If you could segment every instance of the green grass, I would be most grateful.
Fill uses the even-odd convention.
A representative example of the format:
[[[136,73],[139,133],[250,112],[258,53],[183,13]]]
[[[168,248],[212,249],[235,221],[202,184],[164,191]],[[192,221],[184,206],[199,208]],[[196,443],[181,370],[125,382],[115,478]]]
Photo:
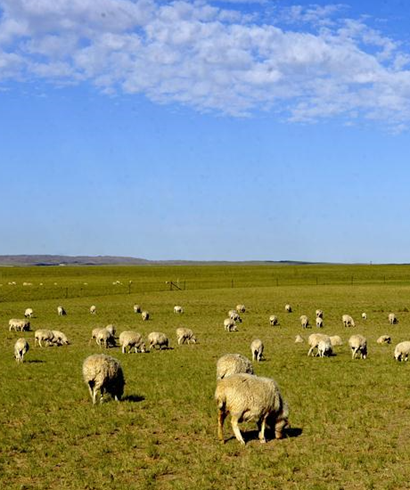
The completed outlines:
[[[0,321],[3,326],[0,344],[0,425],[0,488],[11,489],[236,489],[410,489],[410,449],[407,436],[410,429],[409,365],[393,361],[394,344],[410,338],[410,266],[261,266],[185,267],[90,267],[0,268]],[[226,445],[219,444],[216,434],[216,409],[214,401],[216,359],[228,352],[239,352],[250,357],[250,343],[256,336],[264,340],[266,360],[255,366],[256,374],[275,378],[291,408],[292,437],[262,445],[256,439],[255,424],[241,424],[248,445],[244,448],[234,439],[228,418],[225,428]],[[82,361],[100,348],[88,342],[92,328],[114,322],[119,332],[133,328],[145,336],[154,329],[169,334],[172,350],[142,354],[122,355],[118,347],[108,351],[122,362],[126,379],[125,398],[121,403],[109,402],[93,407],[81,374]],[[296,333],[306,337],[317,328],[302,333],[298,317],[305,313],[313,321],[316,307],[324,310],[324,333],[340,335],[345,342],[331,359],[307,358],[308,344],[293,344]],[[35,348],[33,332],[17,333],[8,331],[8,318],[21,316],[29,305],[35,312],[31,327],[60,329],[73,343],[65,347]],[[369,359],[352,361],[346,341],[355,331],[368,337]],[[226,333],[222,326],[227,310],[242,302],[248,307],[238,333]],[[28,339],[31,348],[22,366],[13,360],[13,344],[21,334]],[[177,346],[175,331],[180,325],[194,329],[200,344]],[[137,302],[151,313],[151,320],[145,323],[131,308]],[[345,330],[341,321],[342,313],[350,313],[356,320],[357,327]],[[186,290],[170,292],[165,280],[178,281]],[[378,345],[376,339],[387,332],[392,338],[392,346]],[[400,324],[389,326],[387,320],[388,312],[396,312]],[[268,315],[277,314],[281,325],[271,328]],[[67,317],[57,317],[56,307],[61,303],[67,311]],[[186,314],[174,315],[173,305],[182,304]],[[293,314],[284,313],[285,302],[293,305]],[[91,304],[98,306],[95,317],[88,310]],[[365,323],[359,318],[363,310],[369,315]],[[32,282],[34,286],[22,286],[23,281]],[[112,286],[119,279],[123,285]]]

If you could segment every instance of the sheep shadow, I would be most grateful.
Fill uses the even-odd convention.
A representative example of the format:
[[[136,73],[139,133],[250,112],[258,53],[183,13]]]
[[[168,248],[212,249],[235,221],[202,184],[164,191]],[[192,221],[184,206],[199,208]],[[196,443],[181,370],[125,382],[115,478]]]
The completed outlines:
[[[128,395],[122,398],[122,401],[134,403],[137,403],[145,400],[145,397],[143,396],[131,394],[132,395]]]
[[[29,364],[43,363],[46,361],[42,360],[34,359],[36,360],[30,360],[24,361],[24,364],[28,363]]]
[[[300,428],[287,428],[284,432],[282,439],[293,438],[298,437],[302,434],[303,430]],[[257,430],[250,430],[246,432],[241,431],[245,443],[255,440],[259,440],[258,436],[260,432]],[[276,439],[274,430],[266,427],[265,435],[267,442],[279,441],[279,439]],[[226,441],[233,439],[236,439],[234,435],[226,439]]]

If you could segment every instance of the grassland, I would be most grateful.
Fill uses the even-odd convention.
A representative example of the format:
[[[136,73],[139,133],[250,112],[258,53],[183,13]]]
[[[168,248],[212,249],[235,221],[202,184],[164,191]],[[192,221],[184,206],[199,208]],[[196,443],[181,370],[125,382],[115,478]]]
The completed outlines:
[[[407,440],[410,429],[409,365],[393,361],[393,346],[376,345],[376,338],[388,332],[394,343],[410,339],[410,267],[406,266],[324,266],[100,267],[0,268],[0,350],[0,423],[0,489],[212,489],[399,489],[410,488],[410,447]],[[249,344],[256,336],[264,340],[266,360],[255,366],[256,374],[275,378],[291,408],[291,430],[287,439],[259,444],[253,423],[242,425],[247,445],[243,449],[233,437],[230,425],[226,424],[226,445],[219,444],[216,435],[216,410],[214,400],[216,359],[226,352],[239,352],[250,357]],[[124,402],[109,402],[93,407],[81,374],[82,361],[100,348],[87,344],[92,328],[114,322],[119,330],[134,329],[145,335],[157,329],[170,335],[172,350],[124,356],[117,347],[108,352],[121,360],[127,380]],[[17,365],[12,356],[14,341],[22,334],[8,331],[8,318],[22,317],[26,306],[35,309],[32,327],[63,330],[73,343],[67,347],[34,348],[33,332],[23,333],[32,346],[23,365]],[[300,331],[299,316],[306,313],[313,320],[316,308],[324,309],[324,333],[340,335],[345,342],[332,358],[307,358],[307,344],[294,344],[294,335],[312,333]],[[365,334],[369,343],[369,359],[352,361],[346,341],[353,332]],[[226,333],[222,326],[227,310],[242,302],[248,307],[238,333]],[[201,342],[196,345],[176,346],[175,329],[181,325],[192,328]],[[139,303],[152,314],[148,323],[133,313],[132,304]],[[357,326],[348,330],[340,323],[343,312],[354,316]],[[281,325],[272,328],[267,320],[270,314],[277,314]],[[387,324],[388,312],[397,313],[399,325]],[[61,303],[67,311],[67,317],[57,317],[56,308]],[[173,314],[174,304],[184,305],[185,315]],[[293,305],[294,313],[284,314],[285,302]],[[98,306],[95,317],[88,310],[91,304]],[[170,291],[170,280],[183,289]],[[366,323],[359,318],[363,310],[369,315]]]

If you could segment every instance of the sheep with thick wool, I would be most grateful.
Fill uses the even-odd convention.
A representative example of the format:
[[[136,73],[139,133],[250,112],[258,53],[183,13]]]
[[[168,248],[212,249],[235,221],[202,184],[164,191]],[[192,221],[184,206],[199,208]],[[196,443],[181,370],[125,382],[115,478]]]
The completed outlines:
[[[35,345],[38,343],[39,346],[42,347],[42,342],[49,346],[54,344],[55,340],[52,330],[46,329],[39,329],[35,331]]]
[[[52,330],[53,336],[54,336],[53,343],[57,344],[58,345],[69,345],[70,343],[67,337],[63,332],[55,330]]]
[[[123,395],[125,382],[123,371],[119,361],[113,357],[102,354],[95,354],[86,358],[83,364],[82,370],[84,380],[88,387],[94,405],[97,401],[97,395],[100,394],[100,403],[102,403],[104,394],[107,393],[111,395],[115,400],[119,401]]]
[[[269,318],[270,325],[272,326],[276,326],[278,323],[278,317],[275,315],[271,315]]]
[[[264,345],[262,341],[260,339],[256,339],[254,340],[253,340],[250,347],[251,349],[252,356],[252,360],[255,361],[260,362],[262,358],[264,349]]]
[[[394,352],[394,358],[398,361],[407,361],[410,353],[410,341],[403,341],[396,345]]]
[[[254,374],[253,366],[250,360],[246,357],[237,353],[232,354],[226,354],[218,359],[217,364],[217,379],[222,379],[237,373],[243,373]]]
[[[389,313],[388,318],[388,319],[390,325],[397,324],[398,322],[398,320],[395,314],[393,313]]]
[[[287,403],[283,400],[277,383],[272,379],[239,372],[218,381],[215,393],[215,398],[218,409],[218,437],[224,443],[223,429],[224,421],[229,413],[231,417],[231,425],[237,440],[243,445],[246,445],[239,428],[239,422],[255,420],[259,430],[259,439],[261,443],[265,443],[265,429],[267,425],[274,429],[276,438],[282,438],[285,430],[288,426],[289,409]]]
[[[229,332],[237,331],[237,327],[234,320],[228,318],[224,320],[224,329]]]
[[[307,355],[309,356],[312,355],[318,355],[318,352],[315,353],[317,354],[313,354],[313,351],[318,348],[320,340],[321,341],[330,342],[330,338],[328,335],[319,333],[314,333],[308,336],[308,343],[310,347],[310,348]]]
[[[305,315],[301,315],[300,318],[301,325],[304,329],[309,327],[309,320],[307,316]]]
[[[26,308],[24,316],[27,318],[32,318],[34,314],[33,309],[31,308]]]
[[[9,322],[9,331],[13,330],[18,331],[29,331],[30,329],[30,323],[28,320],[24,319],[10,319]]]
[[[353,319],[350,315],[346,314],[345,314],[343,315],[342,316],[342,321],[345,327],[355,327],[355,323]]]
[[[125,354],[128,348],[128,354],[134,349],[134,353],[142,352],[142,353],[146,352],[146,347],[141,335],[137,332],[131,331],[122,331],[119,337],[119,343],[122,348],[122,353]]]
[[[391,342],[391,337],[388,335],[382,335],[377,339],[377,343],[380,344],[390,344]]]
[[[350,347],[352,351],[352,359],[355,359],[358,353],[361,359],[366,359],[367,357],[367,340],[364,336],[360,334],[356,334],[351,336],[348,342]]]
[[[157,348],[160,350],[169,348],[169,340],[165,333],[159,332],[151,332],[148,336],[149,346],[150,344],[150,349]]]
[[[197,341],[196,337],[192,329],[182,327],[176,329],[177,341],[179,345],[186,343],[188,344],[193,343],[195,344]]]
[[[14,346],[14,356],[18,364],[24,362],[24,357],[27,352],[28,352],[29,348],[29,344],[26,339],[22,338],[19,338],[16,342]]]

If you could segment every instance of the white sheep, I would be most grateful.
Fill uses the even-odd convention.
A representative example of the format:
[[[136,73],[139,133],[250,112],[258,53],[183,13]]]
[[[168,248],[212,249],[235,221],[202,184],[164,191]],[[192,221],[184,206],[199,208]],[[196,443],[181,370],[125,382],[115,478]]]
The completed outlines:
[[[134,313],[141,313],[142,311],[142,309],[140,305],[136,304],[134,304],[133,309]]]
[[[243,321],[236,310],[230,310],[228,313],[229,318],[235,322],[241,323]]]
[[[145,321],[149,320],[150,315],[148,311],[142,311],[141,314],[142,320]]]
[[[95,403],[96,405],[98,393],[100,393],[100,403],[102,403],[104,394],[107,393],[119,401],[123,395],[125,382],[123,371],[121,366],[118,360],[112,357],[102,354],[95,354],[86,358],[83,364],[82,370],[84,380],[88,387],[94,405]]]
[[[24,316],[27,318],[32,318],[34,314],[33,309],[31,308],[26,308]]]
[[[259,431],[259,439],[261,443],[265,443],[265,425],[272,426],[275,431],[275,437],[279,439],[283,437],[284,431],[288,426],[289,409],[287,404],[282,397],[278,385],[273,379],[260,377],[244,373],[238,373],[225,378],[218,381],[215,393],[215,398],[218,408],[218,437],[224,443],[223,425],[227,415],[231,413],[231,425],[237,440],[244,446],[245,442],[239,428],[238,422],[256,420]]]
[[[185,313],[184,312],[184,310],[182,306],[177,305],[175,306],[174,307],[174,313],[179,314]]]
[[[92,330],[91,337],[89,341],[89,345],[93,340],[96,340],[98,335],[99,331],[103,329],[103,327],[97,327]]]
[[[66,315],[66,311],[62,306],[58,306],[57,309],[58,316],[64,316]]]
[[[110,346],[111,346],[115,347],[116,343],[115,338],[110,331],[107,330],[107,328],[104,328],[99,330],[96,336],[96,342],[100,347],[104,346],[106,349]]]
[[[263,353],[264,347],[263,343],[260,339],[256,339],[252,341],[250,348],[251,348],[252,356],[252,360],[259,362],[261,361]]]
[[[218,359],[217,364],[217,379],[222,379],[237,373],[246,373],[253,374],[254,372],[252,364],[250,360],[244,356],[240,354],[227,354]]]
[[[159,350],[170,348],[169,347],[169,340],[167,336],[164,333],[160,332],[151,332],[148,336],[148,340],[150,345],[150,349],[157,348],[158,346]]]
[[[367,339],[363,336],[359,334],[355,334],[357,335],[352,335],[349,340],[349,345],[352,351],[352,359],[355,359],[357,354],[359,353],[361,359],[366,359],[367,355]]]
[[[245,313],[246,310],[245,305],[241,304],[238,304],[236,307],[236,311],[239,313]]]
[[[54,335],[52,331],[48,329],[39,329],[35,331],[35,345],[38,343],[39,346],[42,347],[42,342],[45,342],[47,346],[48,345],[52,345],[54,342]]]
[[[18,364],[24,362],[24,355],[28,352],[29,348],[29,344],[26,339],[22,338],[19,338],[16,342],[14,346],[14,356]]]
[[[277,325],[278,323],[278,317],[275,315],[271,315],[269,318],[270,325],[273,326]]]
[[[405,341],[396,345],[394,352],[394,358],[398,361],[407,361],[410,353],[410,341]]]
[[[302,328],[308,328],[309,326],[309,321],[307,316],[305,315],[301,315],[300,318],[300,320]]]
[[[226,331],[230,332],[237,331],[237,328],[235,323],[232,319],[228,318],[224,320],[224,327]]]
[[[363,320],[367,320],[367,315],[364,311],[361,316]]]
[[[321,339],[318,344],[317,349],[317,353],[319,357],[331,356],[333,351],[332,350],[332,346],[330,338],[326,339]]]
[[[53,336],[54,336],[53,343],[57,344],[58,345],[69,345],[70,343],[67,337],[63,332],[55,330],[52,330]]]
[[[391,337],[388,335],[382,335],[377,339],[377,343],[380,344],[390,344],[391,342]]]
[[[353,319],[350,315],[344,314],[342,317],[342,321],[345,327],[355,327],[355,323]]]
[[[115,325],[111,324],[110,324],[105,327],[105,328],[114,338],[116,333],[116,329]]]
[[[389,324],[394,325],[392,324],[397,324],[398,322],[398,320],[395,314],[394,313],[390,313],[388,316],[388,318]]]
[[[128,347],[128,353],[132,353],[131,352],[133,348],[135,353],[142,352],[142,353],[146,352],[146,347],[143,341],[141,334],[133,331],[122,331],[119,337],[119,342],[122,347],[122,353],[125,354]]]
[[[340,346],[343,345],[343,342],[340,336],[336,335],[332,336],[330,336],[330,340],[332,347],[336,346]]]
[[[303,337],[299,335],[296,335],[295,339],[295,343],[303,343],[304,341]]]
[[[330,337],[327,335],[319,333],[312,333],[308,338],[308,343],[310,347],[310,348],[307,355],[309,356],[312,355],[315,348],[317,349],[320,341],[322,340],[331,342],[330,341]],[[318,356],[318,353],[314,354]]]
[[[316,317],[315,324],[316,322],[316,327],[321,328],[323,327],[323,319],[320,317]]]
[[[182,327],[176,329],[177,341],[178,344],[180,345],[186,342],[187,343],[194,343],[194,345],[197,341],[196,337],[191,329]]]
[[[285,306],[285,310],[287,313],[291,313],[292,312],[292,308],[290,304],[286,304]]]
[[[91,314],[96,314],[96,311],[97,309],[95,305],[93,305],[89,308],[91,309],[89,310]]]
[[[321,309],[317,309],[316,312],[316,317],[319,318],[323,318],[323,311]]]
[[[18,331],[29,331],[30,329],[30,322],[24,319],[10,319],[9,322],[9,331],[13,330]]]

